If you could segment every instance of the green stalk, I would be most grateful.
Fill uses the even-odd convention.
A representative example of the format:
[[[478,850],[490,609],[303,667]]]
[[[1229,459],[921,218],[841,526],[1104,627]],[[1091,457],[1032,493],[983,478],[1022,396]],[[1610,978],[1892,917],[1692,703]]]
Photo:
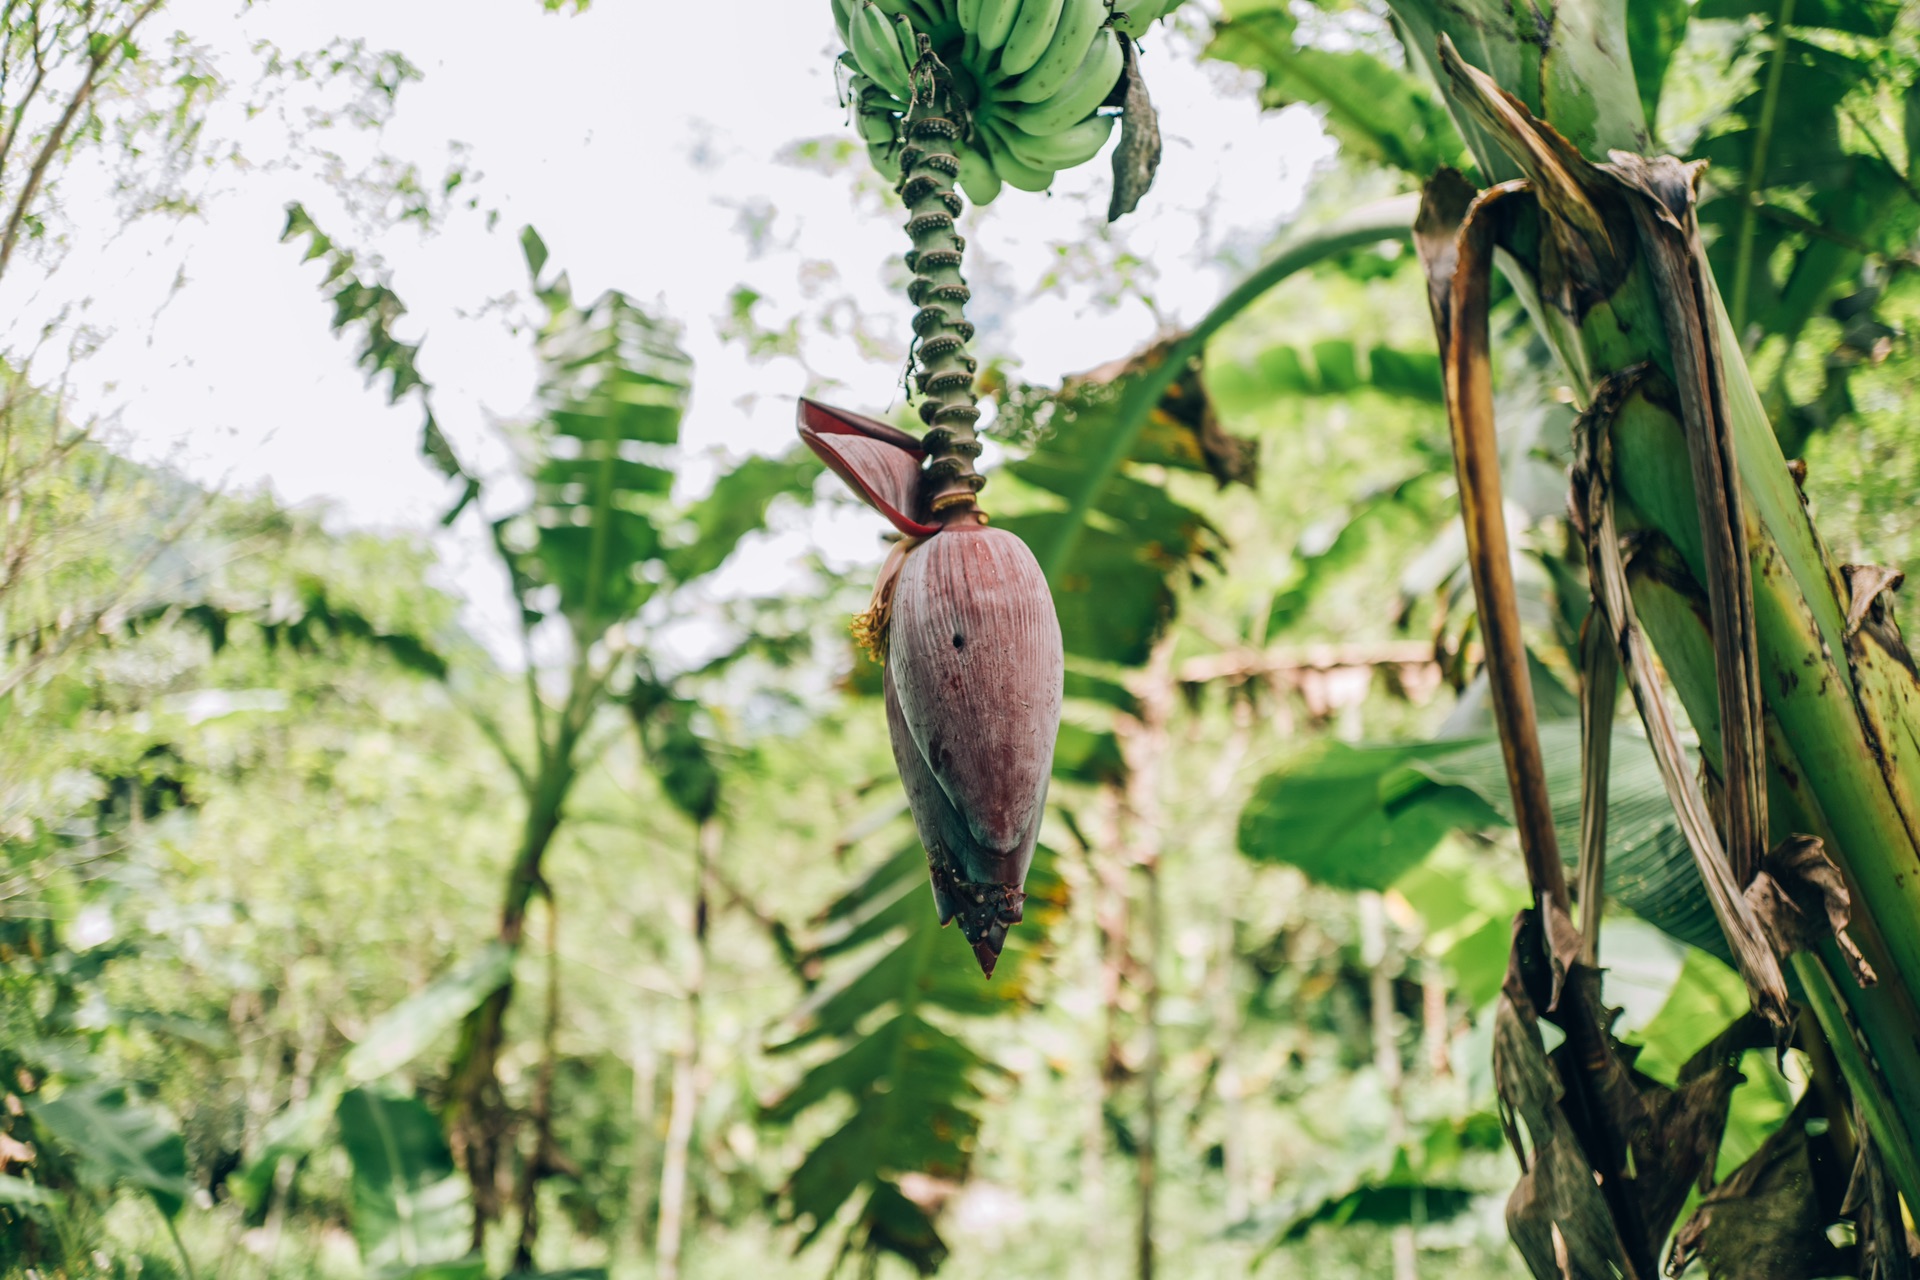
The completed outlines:
[[[1873,1138],[1885,1156],[1902,1196],[1912,1205],[1920,1193],[1920,1166],[1902,1128],[1900,1112],[1877,1072],[1862,1050],[1854,1031],[1855,1025],[1837,992],[1844,989],[1831,978],[1827,966],[1816,956],[1803,953],[1793,956],[1793,966],[1845,1078],[1853,1090]]]
[[[1036,548],[1038,559],[1050,582],[1057,583],[1075,550],[1089,516],[1129,455],[1156,405],[1218,330],[1290,276],[1346,252],[1388,240],[1410,242],[1418,198],[1408,196],[1387,200],[1349,215],[1328,226],[1296,237],[1271,260],[1240,283],[1167,351],[1159,364],[1130,380],[1123,394],[1104,450],[1086,471],[1052,542]]]
[[[1869,1111],[1904,1194],[1920,1204],[1920,1128],[1912,1123],[1920,1114],[1920,1045],[1900,1029],[1916,1025],[1911,1001],[1890,982],[1863,989],[1850,978],[1830,979],[1819,958],[1796,953],[1791,965],[1852,1087],[1870,1091]],[[1708,766],[1718,771],[1718,710],[1714,698],[1713,652],[1704,594],[1669,547],[1643,547],[1629,573],[1641,626],[1659,653],[1700,741]],[[1773,830],[1815,833],[1832,848],[1837,842],[1831,822],[1819,810],[1807,782],[1808,770],[1776,722],[1769,726],[1768,798]],[[1855,936],[1875,968],[1892,967],[1883,940],[1860,929]],[[1874,1049],[1872,1063],[1855,1047],[1849,1055],[1836,1037],[1845,1036],[1851,1046],[1856,1029]],[[1817,987],[1808,966],[1820,974]]]
[[[933,53],[929,37],[921,34],[919,59],[912,71],[913,98],[905,117],[899,193],[910,214],[905,228],[913,244],[906,263],[915,276],[908,286],[909,298],[918,309],[913,320],[916,387],[924,397],[919,412],[930,428],[922,441],[929,456],[927,476],[930,510],[939,524],[979,524],[976,496],[985,481],[973,468],[982,448],[974,429],[980,413],[973,387],[977,363],[968,349],[975,332],[963,309],[971,294],[961,273],[965,244],[955,225],[965,203],[954,188],[960,165],[956,151],[966,116],[948,70]]]
[[[1763,183],[1789,43],[1788,28],[1792,20],[1795,0],[1782,0],[1774,25],[1774,44],[1743,191],[1743,203],[1731,295],[1731,313],[1736,334],[1747,325],[1754,240],[1757,230],[1759,192]]]
[[[183,1277],[187,1280],[196,1280],[196,1272],[189,1254],[172,1218],[161,1210],[160,1215],[181,1265]]]
[[[499,1212],[490,1117],[498,1095],[497,1064],[504,1041],[504,1022],[515,993],[511,974],[463,1019],[454,1056],[447,1118],[474,1195],[473,1247],[484,1248],[486,1226]],[[507,875],[498,939],[517,951],[523,939],[526,918],[533,896],[543,885],[542,862],[562,824],[565,805],[578,774],[577,747],[605,687],[604,677],[592,677],[583,664],[575,670],[573,692],[557,720],[553,742],[540,741],[540,766],[529,791],[520,844]]]

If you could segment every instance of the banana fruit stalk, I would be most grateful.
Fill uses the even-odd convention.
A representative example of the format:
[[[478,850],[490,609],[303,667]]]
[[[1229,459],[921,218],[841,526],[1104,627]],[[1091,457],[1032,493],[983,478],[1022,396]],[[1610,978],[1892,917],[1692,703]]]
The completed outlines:
[[[1036,193],[1049,188],[1055,173],[1088,162],[1102,150],[1113,132],[1113,116],[1100,114],[1111,107],[1127,64],[1124,41],[1138,38],[1182,0],[853,0],[831,0],[835,22],[849,51],[842,59],[854,70],[858,129],[879,172],[898,180],[900,129],[912,97],[911,75],[917,36],[929,37],[935,55],[953,77],[960,109],[950,113],[962,127],[952,149],[963,164],[962,185],[975,204],[989,204],[1005,185]]]
[[[864,634],[882,660],[886,711],[893,752],[928,859],[935,906],[942,924],[957,920],[984,973],[991,976],[1010,927],[1023,918],[1024,890],[1045,805],[1063,698],[1064,657],[1060,630],[1046,579],[1024,541],[977,519],[941,522],[930,495],[940,485],[923,468],[923,443],[885,423],[803,398],[798,413],[799,434],[823,461],[904,535],[883,566]]]

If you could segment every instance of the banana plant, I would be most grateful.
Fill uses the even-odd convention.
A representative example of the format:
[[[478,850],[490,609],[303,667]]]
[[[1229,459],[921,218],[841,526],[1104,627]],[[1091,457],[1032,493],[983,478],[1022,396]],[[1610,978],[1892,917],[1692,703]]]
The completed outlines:
[[[1829,1117],[1857,1156],[1861,1193],[1853,1208],[1866,1259],[1906,1251],[1890,1188],[1916,1199],[1912,990],[1917,979],[1911,777],[1904,753],[1913,677],[1885,599],[1892,575],[1834,565],[1806,514],[1762,397],[1743,360],[1745,313],[1770,266],[1751,250],[1767,208],[1769,127],[1778,127],[1786,69],[1819,62],[1783,19],[1770,32],[1775,70],[1720,137],[1750,153],[1734,206],[1709,213],[1698,170],[1656,155],[1645,111],[1665,56],[1620,4],[1578,0],[1517,17],[1499,6],[1438,7],[1408,0],[1392,5],[1412,65],[1431,73],[1488,191],[1445,169],[1429,183],[1417,232],[1439,336],[1474,578],[1512,806],[1537,907],[1520,919],[1496,1037],[1496,1070],[1509,1103],[1531,1130],[1509,1226],[1535,1273],[1653,1275],[1682,1205],[1672,1174],[1698,1158],[1634,1169],[1649,1124],[1718,1127],[1712,1071],[1671,1097],[1628,1085],[1599,1008],[1593,947],[1607,856],[1609,725],[1620,679],[1635,699],[1693,867],[1760,1019],[1787,1035],[1790,984],[1815,1015],[1852,1099]],[[1561,861],[1506,550],[1488,375],[1487,274],[1494,249],[1584,407],[1573,504],[1587,543],[1596,609],[1586,642],[1579,926]],[[1729,1274],[1794,1274],[1800,1243],[1735,1228],[1789,1217],[1812,1183],[1762,1193],[1770,1169],[1802,1156],[1776,1145],[1679,1232],[1673,1267],[1700,1253]],[[1697,732],[1716,797],[1710,811],[1687,768],[1646,644],[1651,640]],[[1832,296],[1837,278],[1818,262],[1788,272],[1807,307]],[[1733,259],[1703,251],[1703,223],[1731,213]],[[1536,1028],[1553,1020],[1577,1049],[1545,1056]],[[1792,342],[1798,322],[1785,313],[1779,334]],[[1621,555],[1623,533],[1635,536],[1631,565]],[[1828,104],[1809,101],[1815,132]]]
[[[1483,623],[1508,635],[1507,702],[1525,702],[1515,632],[1499,618],[1497,477],[1487,463],[1482,286],[1484,244],[1511,254],[1502,267],[1588,414],[1575,485],[1599,607],[1586,653],[1589,722],[1606,724],[1622,662],[1687,840],[1666,844],[1697,908],[1716,898],[1723,954],[1740,954],[1759,1007],[1778,1013],[1786,986],[1815,1013],[1858,1108],[1864,1219],[1867,1256],[1889,1252],[1887,1197],[1863,1190],[1896,1183],[1911,1206],[1916,1193],[1913,1006],[1911,833],[1903,692],[1910,680],[1888,604],[1893,574],[1832,562],[1781,457],[1851,408],[1848,377],[1885,351],[1881,277],[1904,260],[1920,202],[1895,160],[1885,103],[1906,91],[1906,71],[1888,42],[1894,10],[1853,0],[1820,6],[1559,4],[1519,14],[1477,4],[1445,10],[1412,0],[1389,6],[1407,54],[1397,87],[1355,97],[1360,58],[1299,48],[1294,14],[1278,4],[1235,6],[1209,51],[1263,73],[1269,101],[1312,100],[1349,145],[1424,182],[1447,157],[1392,145],[1432,111],[1367,112],[1374,102],[1441,103],[1488,191],[1477,228],[1466,217],[1474,191],[1454,178],[1428,189],[1424,243],[1469,509],[1483,545],[1476,577]],[[1709,119],[1662,116],[1664,79],[1689,25],[1725,21],[1737,62],[1733,110]],[[1522,707],[1505,719],[1516,784],[1530,786],[1534,883],[1565,909],[1552,837],[1545,798]],[[1728,792],[1719,824],[1698,805],[1646,659],[1650,639],[1700,739],[1707,774]],[[1700,1229],[1690,1226],[1675,1266],[1703,1248],[1710,1265],[1790,1274],[1779,1253],[1738,1247],[1739,1231]],[[1793,928],[1740,902],[1778,903],[1773,875],[1810,846],[1814,836],[1833,865],[1801,880]],[[1596,913],[1615,845],[1603,820],[1582,824],[1582,928]],[[1605,734],[1587,734],[1586,812],[1608,820]],[[1659,1234],[1632,1230],[1597,1254],[1646,1275]],[[1785,369],[1812,355],[1826,371],[1811,400],[1789,387]],[[1770,1207],[1720,1195],[1712,1216],[1724,1224],[1758,1221]],[[1660,140],[1714,166],[1703,174],[1656,157]],[[1590,1130],[1580,1137],[1599,1170],[1614,1139]],[[1546,1274],[1538,1206],[1528,1256]],[[1742,358],[1757,351],[1775,372],[1761,380]],[[1644,1210],[1616,1193],[1616,1223]]]
[[[903,536],[884,568],[861,632],[879,662],[896,759],[925,845],[940,919],[957,920],[982,969],[990,974],[1011,925],[1021,921],[1024,878],[1037,837],[1059,725],[1063,682],[1061,626],[1028,542],[990,523],[979,505],[977,363],[963,267],[966,242],[956,229],[966,201],[990,204],[1005,185],[1045,191],[1056,171],[1090,161],[1124,118],[1109,219],[1134,209],[1151,184],[1161,151],[1157,124],[1132,41],[1173,4],[1147,0],[1120,14],[1103,0],[832,0],[851,104],[875,166],[894,181],[906,210],[913,334],[910,379],[927,432],[921,440],[864,416],[803,400],[799,410],[801,437],[861,496],[885,514]]]
[[[520,238],[538,311],[536,408],[511,434],[523,480],[530,483],[532,499],[515,509],[483,516],[494,550],[510,580],[525,644],[526,742],[474,707],[475,718],[520,785],[526,806],[507,867],[496,940],[512,953],[522,946],[533,900],[550,893],[542,866],[564,824],[573,785],[614,736],[602,716],[627,700],[647,665],[646,621],[675,614],[674,599],[720,569],[743,538],[763,526],[769,505],[782,494],[806,499],[819,468],[803,454],[783,459],[752,458],[722,475],[707,496],[687,503],[674,498],[679,431],[690,388],[691,368],[670,326],[615,290],[583,302],[563,274],[549,271],[546,246],[530,227]],[[418,370],[418,347],[393,334],[406,309],[387,283],[360,277],[352,253],[336,245],[298,205],[290,207],[285,239],[306,241],[306,258],[322,260],[335,329],[357,334],[360,363],[394,401],[413,395],[423,410],[421,452],[457,489],[447,523],[486,497],[484,483],[460,459],[435,418],[430,385]],[[514,985],[510,974],[465,1017],[455,1055],[447,1116],[454,1154],[473,1187],[475,1247],[503,1208],[501,1165],[511,1121],[495,1074]],[[566,653],[557,674],[535,662],[535,634],[565,638]]]
[[[1897,8],[1861,0],[1787,7],[1742,0],[1714,0],[1695,6],[1664,2],[1628,6],[1624,23],[1627,57],[1642,111],[1641,136],[1712,165],[1713,181],[1697,207],[1709,261],[1725,290],[1730,317],[1743,350],[1765,353],[1770,371],[1757,390],[1789,457],[1807,438],[1852,411],[1852,374],[1882,358],[1893,330],[1880,313],[1887,296],[1887,271],[1904,263],[1920,212],[1911,178],[1894,159],[1912,130],[1875,104],[1906,93],[1908,70],[1890,41]],[[1400,68],[1379,56],[1393,39],[1384,22],[1359,49],[1325,50],[1302,44],[1297,15],[1283,4],[1237,4],[1217,26],[1205,54],[1261,73],[1263,106],[1312,103],[1348,153],[1423,181],[1441,166],[1461,167],[1472,160],[1426,68],[1433,54],[1423,43]],[[1696,23],[1720,28],[1740,75],[1726,113],[1710,119],[1661,108],[1674,54]],[[1820,372],[1808,391],[1790,387],[1787,373],[1799,351],[1816,359]]]

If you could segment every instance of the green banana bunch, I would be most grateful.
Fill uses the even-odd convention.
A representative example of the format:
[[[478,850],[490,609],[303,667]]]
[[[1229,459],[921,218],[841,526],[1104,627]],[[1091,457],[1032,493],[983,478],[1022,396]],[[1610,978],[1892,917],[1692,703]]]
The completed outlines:
[[[851,69],[848,85],[848,100],[855,110],[855,124],[876,171],[896,182],[900,179],[899,140],[900,121],[907,105],[860,71],[853,54],[842,54],[841,63]]]
[[[1006,184],[1027,191],[1046,191],[1056,172],[1085,163],[1099,153],[1113,132],[1113,117],[1099,114],[1124,73],[1126,57],[1121,36],[1135,37],[1183,0],[831,0],[835,21],[851,54],[850,64],[871,89],[856,90],[861,132],[881,172],[898,175],[891,133],[883,140],[878,114],[904,115],[913,93],[911,70],[917,60],[917,35],[926,34],[970,110],[965,135],[954,144],[963,167],[958,182],[974,204],[988,204]]]

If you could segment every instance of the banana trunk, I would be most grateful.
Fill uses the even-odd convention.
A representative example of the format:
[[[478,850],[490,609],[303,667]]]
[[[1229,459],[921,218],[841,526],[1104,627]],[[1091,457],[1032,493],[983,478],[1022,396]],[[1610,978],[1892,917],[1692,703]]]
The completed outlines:
[[[1611,420],[1611,484],[1622,534],[1670,549],[1670,573],[1630,573],[1631,597],[1713,765],[1726,778],[1719,737],[1727,698],[1751,686],[1767,751],[1761,776],[1772,844],[1799,833],[1820,836],[1851,897],[1851,933],[1867,963],[1858,968],[1831,941],[1793,959],[1802,989],[1817,975],[1824,985],[1809,998],[1829,1039],[1867,1052],[1836,1054],[1909,1205],[1920,1204],[1920,1014],[1920,681],[1887,603],[1895,579],[1877,569],[1837,566],[1815,530],[1765,413],[1708,270],[1699,261],[1691,333],[1677,329],[1674,290],[1648,246],[1647,217],[1690,222],[1692,192],[1657,162],[1642,162],[1649,137],[1627,54],[1625,11],[1621,0],[1572,0],[1519,12],[1496,0],[1389,0],[1415,55],[1434,72],[1485,176],[1526,182],[1534,209],[1510,225],[1503,267],[1585,403],[1618,378],[1646,379]],[[1747,566],[1753,671],[1749,686],[1728,678],[1726,649],[1714,650],[1712,629],[1734,630],[1716,593],[1715,531],[1703,528],[1688,392],[1690,342],[1705,373],[1699,394],[1725,430],[1734,499],[1731,545]],[[1880,978],[1873,987],[1859,980],[1868,967]]]

